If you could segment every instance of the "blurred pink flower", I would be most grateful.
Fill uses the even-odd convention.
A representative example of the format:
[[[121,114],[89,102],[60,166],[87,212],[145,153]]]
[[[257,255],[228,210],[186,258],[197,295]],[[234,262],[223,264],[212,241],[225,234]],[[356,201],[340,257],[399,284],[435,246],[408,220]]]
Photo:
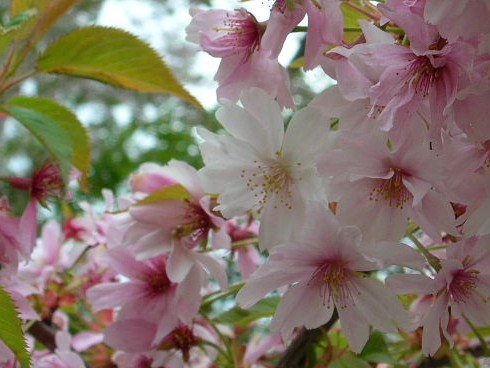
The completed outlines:
[[[157,323],[158,329],[157,338],[168,333],[181,322],[189,324],[196,315],[201,301],[200,290],[204,283],[197,267],[190,271],[182,282],[178,284],[170,280],[166,269],[167,259],[164,255],[137,262],[126,248],[112,248],[108,253],[111,266],[129,281],[122,282],[102,283],[94,286],[87,290],[87,297],[95,312],[105,309],[119,307],[118,319],[133,319],[143,315],[146,320]]]

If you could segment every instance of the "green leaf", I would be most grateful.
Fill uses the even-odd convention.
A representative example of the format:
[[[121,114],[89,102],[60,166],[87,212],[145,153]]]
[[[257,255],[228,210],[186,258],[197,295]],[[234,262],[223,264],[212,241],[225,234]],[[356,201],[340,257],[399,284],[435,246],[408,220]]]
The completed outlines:
[[[28,352],[21,325],[21,321],[18,315],[17,309],[10,296],[0,284],[0,338],[13,352],[20,363],[22,368],[30,368],[30,357]]]
[[[384,336],[381,332],[374,330],[370,336],[360,355],[364,359],[370,362],[383,363],[396,364],[394,359],[389,352],[388,346],[385,341]]]
[[[369,20],[370,18],[366,15],[348,5],[344,3],[341,3],[340,8],[344,17],[344,26],[346,29],[359,28],[360,26],[358,22],[359,19],[365,19]],[[355,41],[362,35],[361,31],[357,32],[344,32],[344,39],[347,43],[351,43]],[[360,1],[354,1],[354,4],[362,8],[363,6]]]
[[[35,26],[37,22],[38,16],[38,12],[34,9],[30,9],[18,14],[9,21],[4,27],[0,29],[0,54],[2,54],[7,47],[12,45],[15,41],[19,41],[24,39],[31,33]]]
[[[292,61],[288,66],[288,68],[295,69],[299,69],[303,67],[304,65],[304,57],[302,56],[303,57],[299,57]]]
[[[172,185],[156,191],[152,193],[143,199],[139,201],[137,201],[135,205],[146,205],[150,204],[164,200],[184,200],[192,198],[187,190],[180,184],[175,184],[177,185]]]
[[[371,365],[367,362],[351,353],[349,353],[344,355],[329,365],[329,368],[371,368]]]
[[[52,100],[44,98],[28,97],[17,97],[10,100],[7,105],[3,106],[2,109],[12,116],[29,130],[50,153],[59,165],[66,183],[73,166],[77,168],[82,174],[81,184],[84,189],[86,186],[90,163],[90,151],[88,135],[85,129],[74,114],[65,107]]]
[[[279,297],[269,297],[261,300],[251,308],[246,310],[237,306],[232,308],[229,310],[222,313],[213,319],[214,322],[233,325],[241,327],[245,327],[255,320],[262,318],[271,317],[275,312],[280,299]]]
[[[43,72],[61,74],[93,79],[119,87],[149,93],[169,93],[192,103],[197,107],[202,108],[198,101],[186,91],[182,85],[177,81],[161,57],[147,44],[133,35],[123,30],[108,27],[95,26],[78,29],[66,35],[48,47],[38,61],[38,69]]]
[[[27,10],[33,9],[37,9],[40,15],[38,18],[33,35],[33,42],[37,41],[40,38],[52,27],[57,20],[80,0],[12,0],[10,8],[10,15],[12,18]]]

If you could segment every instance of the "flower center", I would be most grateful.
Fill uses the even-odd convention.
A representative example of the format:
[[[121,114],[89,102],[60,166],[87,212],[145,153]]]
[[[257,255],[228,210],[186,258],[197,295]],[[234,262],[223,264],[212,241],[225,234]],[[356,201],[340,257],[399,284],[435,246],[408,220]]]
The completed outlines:
[[[420,93],[424,96],[427,96],[433,83],[440,77],[441,68],[434,67],[429,58],[425,56],[418,56],[411,62],[408,68],[409,83],[411,83],[415,88],[416,93]]]
[[[453,278],[451,282],[448,286],[448,291],[450,295],[454,301],[459,303],[466,302],[470,297],[476,287],[479,280],[478,276],[477,276],[479,272],[476,270],[461,270],[457,270],[452,274]]]
[[[346,308],[348,303],[352,298],[352,293],[353,287],[350,279],[353,277],[353,272],[344,266],[346,265],[341,261],[327,261],[316,269],[311,278],[310,281],[316,279],[320,282],[320,294],[323,299],[323,304],[329,308],[332,300],[338,308]]]
[[[393,174],[391,178],[387,179],[381,179],[377,180],[377,184],[370,193],[370,200],[378,201],[380,197],[385,200],[391,208],[392,207],[403,209],[404,204],[411,199],[412,195],[411,194],[404,185],[402,180],[403,178],[403,173],[401,169],[396,168],[392,168]]]
[[[206,212],[198,205],[189,202],[185,213],[183,217],[182,224],[175,228],[172,234],[174,238],[180,239],[185,238],[189,240],[190,246],[194,246],[207,238],[209,231],[213,226]]]
[[[275,160],[268,163],[255,160],[254,162],[257,166],[256,170],[247,171],[242,169],[241,177],[245,179],[247,188],[254,193],[254,195],[258,200],[258,205],[261,207],[265,205],[269,199],[271,195],[277,196],[280,204],[284,205],[288,209],[292,209],[292,186],[297,181],[292,176],[289,167],[279,160]],[[299,166],[302,164],[298,163],[296,164]]]
[[[166,267],[164,259],[159,257],[160,258],[150,260],[147,264],[151,269],[151,271],[144,275],[143,278],[147,284],[148,289],[151,294],[155,296],[164,294],[172,287],[172,283],[168,277],[166,271]]]
[[[226,14],[227,16],[223,23],[223,27],[215,27],[214,31],[223,33],[222,35],[214,40],[215,45],[223,48],[238,49],[247,49],[250,54],[259,48],[261,36],[263,32],[260,26],[253,16],[244,9],[240,9],[234,12],[230,12]]]
[[[189,327],[182,325],[175,329],[168,335],[164,339],[160,345],[160,350],[167,350],[174,349],[182,351],[184,362],[188,362],[190,358],[190,352],[191,348],[200,344],[200,338],[194,335],[193,331]]]

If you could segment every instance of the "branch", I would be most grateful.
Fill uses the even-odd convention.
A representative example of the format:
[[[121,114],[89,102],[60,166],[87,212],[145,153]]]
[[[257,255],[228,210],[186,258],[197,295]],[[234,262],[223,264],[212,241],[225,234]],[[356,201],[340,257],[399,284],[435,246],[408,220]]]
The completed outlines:
[[[338,319],[338,312],[335,310],[330,320],[324,325],[318,328],[310,330],[303,328],[299,334],[295,338],[285,351],[276,366],[276,368],[301,368],[305,367],[307,350],[308,346],[315,343],[327,331],[335,324]]]
[[[48,349],[52,352],[54,352],[56,348],[56,344],[55,339],[56,330],[52,327],[43,322],[39,321],[35,321],[28,329],[27,332],[31,335],[38,341],[41,343]]]

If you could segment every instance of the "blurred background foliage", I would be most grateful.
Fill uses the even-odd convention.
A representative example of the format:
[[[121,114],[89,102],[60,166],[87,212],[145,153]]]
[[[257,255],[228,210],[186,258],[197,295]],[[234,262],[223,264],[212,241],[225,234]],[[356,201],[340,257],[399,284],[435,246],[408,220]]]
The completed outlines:
[[[145,94],[118,89],[94,81],[54,75],[40,75],[25,81],[17,91],[10,92],[8,96],[2,96],[7,100],[12,94],[49,97],[55,99],[74,111],[88,131],[91,139],[92,163],[88,191],[84,193],[75,192],[75,200],[101,198],[101,189],[108,188],[119,194],[127,190],[127,179],[142,163],[152,161],[163,165],[173,158],[186,161],[197,168],[203,166],[195,139],[192,133],[193,127],[202,126],[214,131],[218,130],[219,126],[214,117],[216,106],[202,111],[189,104],[169,95]],[[112,7],[132,1],[136,7],[151,7],[152,23],[129,13],[124,21],[115,13],[109,23],[114,24],[129,22],[144,35],[149,35],[151,39],[142,38],[158,50],[183,86],[210,84],[216,70],[215,66],[207,63],[196,65],[197,46],[176,37],[175,32],[183,33],[183,28],[174,21],[179,19],[187,25],[191,18],[187,15],[189,7],[209,7],[209,1],[187,0],[174,1],[164,0],[82,0],[62,17],[37,46],[37,52],[41,51],[51,42],[75,28],[99,23],[101,13],[109,1]],[[0,121],[0,175],[4,177],[12,175],[28,176],[49,157],[17,121],[3,117]],[[300,106],[305,104],[312,98],[314,88],[304,80],[304,72],[297,68],[289,68],[295,101]],[[0,6],[0,20],[4,25],[8,20],[9,1],[1,1]],[[7,194],[14,203],[19,194],[10,192],[6,185],[0,188],[1,194]],[[215,98],[215,86],[209,85],[209,94]],[[301,41],[295,54],[301,53]],[[183,13],[188,19],[181,19]]]

